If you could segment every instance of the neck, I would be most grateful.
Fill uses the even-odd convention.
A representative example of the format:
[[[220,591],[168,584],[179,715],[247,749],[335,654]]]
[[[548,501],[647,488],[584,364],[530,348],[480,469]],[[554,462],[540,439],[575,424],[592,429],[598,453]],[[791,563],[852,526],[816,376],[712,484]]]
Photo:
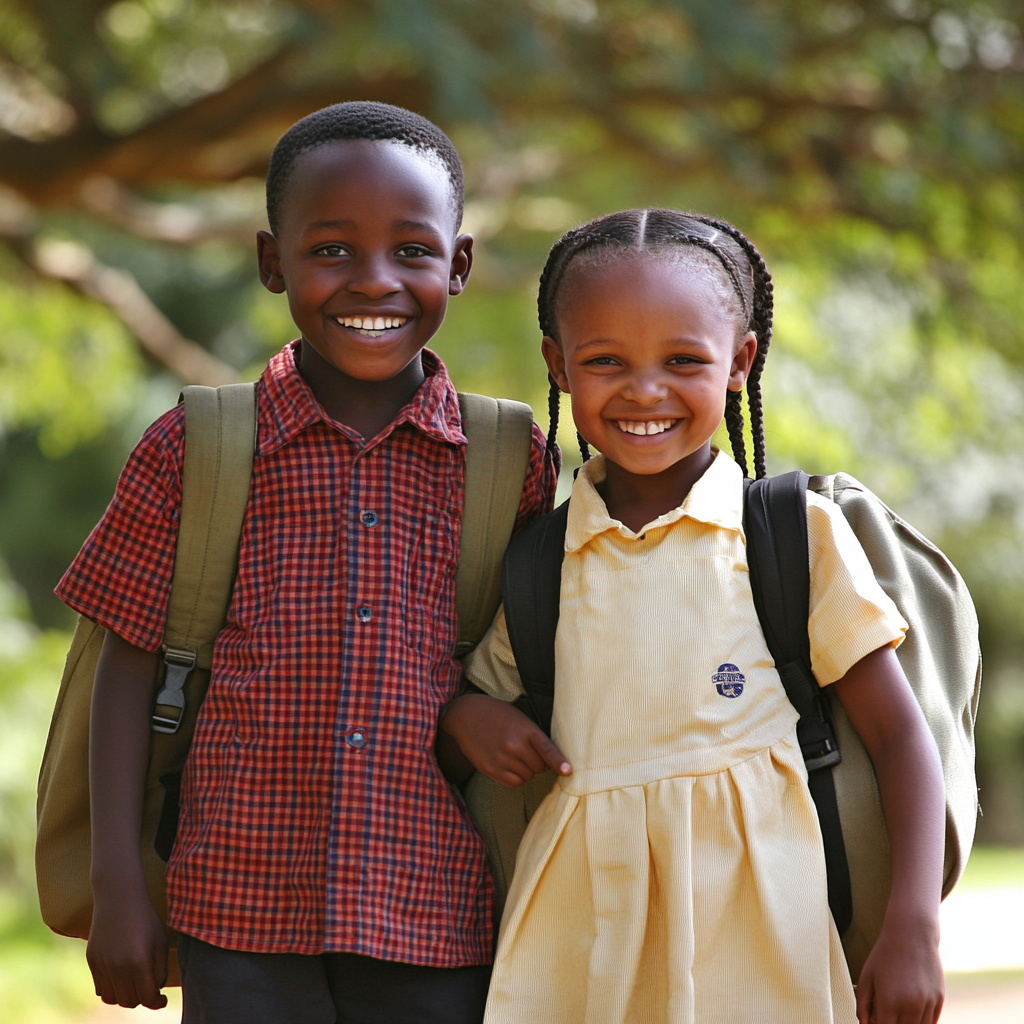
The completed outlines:
[[[653,520],[681,505],[696,482],[711,465],[713,458],[709,439],[701,448],[680,460],[661,473],[646,475],[632,473],[610,460],[606,460],[607,477],[597,488],[607,507],[610,516],[637,533]]]
[[[421,352],[393,378],[380,381],[369,381],[349,376],[322,357],[306,340],[302,338],[297,355],[298,370],[311,388],[318,402],[329,417],[355,430],[367,439],[372,438],[393,420],[398,411],[412,399],[425,379]]]

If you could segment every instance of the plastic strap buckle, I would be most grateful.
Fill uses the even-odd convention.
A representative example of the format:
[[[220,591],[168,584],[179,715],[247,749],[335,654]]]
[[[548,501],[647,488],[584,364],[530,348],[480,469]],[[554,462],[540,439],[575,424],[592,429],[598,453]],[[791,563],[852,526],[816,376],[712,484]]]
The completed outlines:
[[[155,699],[155,707],[151,720],[152,731],[168,734],[176,733],[184,717],[186,702],[183,688],[188,676],[196,665],[196,653],[192,651],[173,649],[167,649],[164,654],[165,674],[164,684]],[[178,709],[174,718],[160,712]]]
[[[803,750],[805,765],[808,773],[825,768],[830,768],[841,763],[842,758],[831,722],[826,721],[820,723],[826,735],[816,743],[807,745]]]

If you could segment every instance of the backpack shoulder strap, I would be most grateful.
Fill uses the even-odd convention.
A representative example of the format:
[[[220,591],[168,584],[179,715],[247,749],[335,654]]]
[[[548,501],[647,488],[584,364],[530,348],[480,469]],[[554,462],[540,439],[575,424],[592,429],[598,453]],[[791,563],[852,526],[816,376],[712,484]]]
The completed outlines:
[[[761,628],[790,702],[798,712],[797,736],[808,773],[808,784],[817,809],[825,850],[830,909],[840,935],[848,929],[853,911],[849,871],[831,768],[841,761],[828,703],[811,670],[809,638],[809,557],[806,502],[808,475],[798,471],[771,478],[745,482],[744,527],[751,589]]]
[[[528,468],[532,443],[533,413],[529,405],[508,400],[498,400],[480,395],[459,393],[462,429],[467,438],[465,482],[465,495],[455,587],[459,634],[455,655],[460,658],[476,645],[489,627],[499,604],[501,593],[501,560],[512,534]]]
[[[528,525],[512,541],[505,556],[502,573],[502,593],[507,628],[514,657],[533,717],[545,732],[550,733],[555,683],[555,636],[559,615],[561,575],[569,504],[568,499],[547,516]]]
[[[256,432],[255,384],[234,384],[220,387],[188,386],[182,392],[185,409],[185,450],[179,532],[162,650],[167,669],[163,687],[157,697],[158,713],[154,713],[153,729],[162,732],[176,732],[185,708],[182,686],[193,667],[211,667],[214,642],[223,625],[233,588],[241,530],[248,500]]]
[[[781,674],[783,666],[796,663],[810,675],[810,652],[807,626],[809,615],[809,565],[806,502],[807,476],[800,471],[754,481],[745,480],[744,527],[747,543],[747,556],[755,607],[770,651]],[[801,714],[807,707],[807,698],[799,693],[789,696]],[[806,682],[816,686],[811,676]]]

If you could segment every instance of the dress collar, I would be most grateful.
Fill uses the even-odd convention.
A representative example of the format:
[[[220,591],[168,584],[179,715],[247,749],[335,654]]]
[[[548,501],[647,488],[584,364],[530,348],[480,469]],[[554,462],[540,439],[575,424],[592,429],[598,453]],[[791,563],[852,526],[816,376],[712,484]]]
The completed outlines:
[[[439,357],[425,348],[422,355],[425,380],[413,397],[375,438],[365,439],[350,428],[332,419],[325,413],[295,363],[299,341],[292,341],[273,357],[260,378],[259,453],[268,454],[284,446],[312,424],[322,421],[362,447],[371,447],[383,440],[398,427],[406,423],[443,443],[464,445],[467,441],[462,431],[458,396]]]
[[[712,449],[715,457],[711,465],[694,485],[681,505],[657,518],[643,528],[641,534],[669,526],[685,517],[742,534],[743,502],[742,474],[740,468],[728,455],[717,449]],[[595,537],[610,531],[629,539],[637,539],[639,535],[611,517],[603,499],[595,487],[606,478],[605,459],[600,454],[586,463],[576,478],[571,496],[564,550],[570,552],[578,550]]]

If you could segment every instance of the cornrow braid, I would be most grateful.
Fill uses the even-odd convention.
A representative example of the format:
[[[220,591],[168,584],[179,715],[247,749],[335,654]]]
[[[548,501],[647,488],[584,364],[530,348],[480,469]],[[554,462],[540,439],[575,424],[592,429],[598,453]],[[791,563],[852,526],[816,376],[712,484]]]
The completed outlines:
[[[591,452],[588,443],[582,435],[577,431],[576,435],[582,459],[584,463],[590,460],[591,456]]]
[[[553,377],[549,373],[548,377],[549,383],[548,403],[549,421],[549,428],[546,440],[546,449],[548,453],[553,455],[556,448],[559,419],[561,392],[559,387]]]
[[[538,316],[542,332],[557,341],[557,306],[559,289],[571,263],[582,255],[619,252],[655,252],[677,246],[691,246],[709,254],[724,272],[731,293],[739,300],[734,315],[744,331],[752,330],[757,336],[757,352],[746,383],[754,451],[754,472],[759,479],[766,475],[765,444],[760,380],[771,339],[773,316],[773,283],[763,257],[745,235],[728,222],[698,214],[657,208],[645,210],[630,210],[607,215],[570,230],[552,247],[541,277],[538,298]],[[741,393],[728,392],[726,399],[725,419],[734,458],[747,475]],[[589,458],[589,449],[580,437],[584,459]]]
[[[744,423],[742,407],[742,393],[738,391],[728,391],[726,396],[725,419],[734,461],[739,465],[745,478],[747,474],[747,470],[744,435],[743,430]]]
[[[743,249],[750,263],[753,274],[754,298],[750,327],[757,335],[757,353],[747,379],[748,404],[750,408],[751,428],[754,444],[754,461],[755,477],[759,479],[766,476],[765,442],[762,398],[760,382],[773,332],[773,280],[763,257],[750,240],[732,225],[725,221],[708,218],[708,223],[731,236]]]

